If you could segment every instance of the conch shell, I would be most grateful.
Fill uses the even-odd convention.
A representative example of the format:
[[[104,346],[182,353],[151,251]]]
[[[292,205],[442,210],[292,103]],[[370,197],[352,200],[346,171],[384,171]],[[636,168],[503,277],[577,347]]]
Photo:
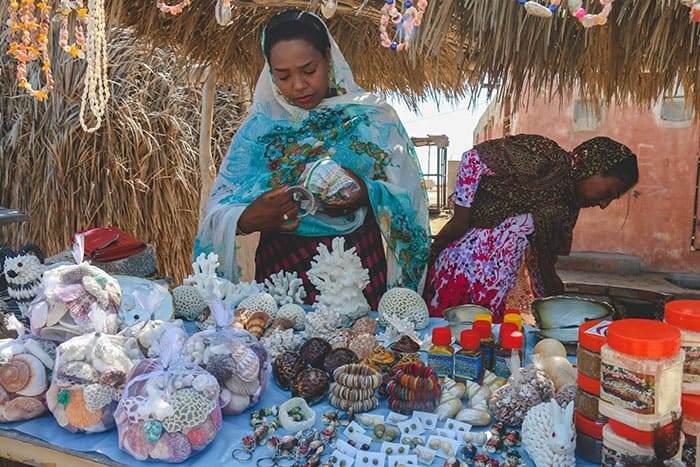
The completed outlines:
[[[270,319],[269,314],[263,311],[256,311],[251,314],[246,318],[244,323],[244,327],[247,331],[258,339],[262,336],[265,329]]]
[[[217,0],[215,11],[215,17],[218,24],[222,26],[226,26],[230,25],[233,21],[232,17],[232,13],[231,0]]]

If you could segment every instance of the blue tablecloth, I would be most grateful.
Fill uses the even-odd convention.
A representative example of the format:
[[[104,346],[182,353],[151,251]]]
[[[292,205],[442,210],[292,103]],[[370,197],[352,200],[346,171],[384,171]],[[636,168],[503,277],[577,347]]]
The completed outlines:
[[[43,439],[53,445],[80,452],[98,452],[119,463],[136,466],[174,465],[155,461],[139,462],[127,453],[119,449],[116,429],[108,432],[96,434],[73,434],[60,427],[50,414],[30,421],[0,424],[0,429],[13,429]],[[232,457],[232,449],[241,446],[242,437],[253,432],[249,423],[251,411],[264,407],[279,405],[291,397],[290,392],[281,390],[270,375],[270,381],[263,399],[258,405],[239,415],[224,417],[222,426],[214,441],[202,452],[192,457],[183,464],[188,465],[214,465],[226,463],[230,465],[255,465],[255,459],[271,455],[272,451],[263,446],[257,448],[253,460],[246,462],[235,461]],[[318,415],[316,426],[322,429],[321,415],[336,410],[325,401],[313,406]],[[372,414],[386,415],[389,411],[385,400],[381,400],[380,405]],[[528,333],[526,340],[528,356],[534,344],[535,337]],[[431,325],[428,331],[421,332],[421,337],[433,327],[445,324],[444,320],[431,318]],[[534,465],[521,446],[519,449],[529,466]],[[587,467],[597,465],[581,460],[576,465]],[[442,466],[444,459],[436,457],[433,466]],[[323,459],[327,459],[333,449],[326,447]],[[379,451],[380,443],[376,442],[372,444],[372,451]],[[281,428],[276,434],[287,434]],[[340,435],[341,439],[347,440],[344,436]]]

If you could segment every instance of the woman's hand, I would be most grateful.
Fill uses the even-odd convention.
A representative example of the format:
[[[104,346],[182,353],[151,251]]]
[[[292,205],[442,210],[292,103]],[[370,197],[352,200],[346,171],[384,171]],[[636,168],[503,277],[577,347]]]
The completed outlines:
[[[246,208],[241,215],[238,222],[238,230],[248,233],[255,231],[292,231],[296,230],[300,222],[300,218],[298,218],[299,208],[298,204],[294,202],[291,196],[287,191],[287,187],[283,186],[269,191],[261,195]]]
[[[344,168],[349,177],[350,177],[359,185],[360,189],[350,198],[346,200],[340,200],[324,204],[323,210],[325,213],[333,217],[337,217],[346,215],[364,206],[369,206],[369,201],[368,194],[365,182],[350,170],[346,168]]]
[[[463,236],[469,227],[470,217],[470,209],[459,205],[455,205],[452,218],[446,223],[438,234],[433,237],[433,242],[430,249],[429,264],[433,263],[437,257],[447,245]]]

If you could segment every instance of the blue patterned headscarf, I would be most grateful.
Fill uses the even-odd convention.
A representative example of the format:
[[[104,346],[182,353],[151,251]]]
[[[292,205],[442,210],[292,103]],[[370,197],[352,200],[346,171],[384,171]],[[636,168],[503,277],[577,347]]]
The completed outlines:
[[[306,163],[328,157],[357,174],[366,184],[372,210],[387,246],[388,287],[401,286],[422,290],[428,256],[430,239],[427,197],[414,147],[393,108],[374,95],[366,92],[355,83],[350,68],[332,37],[328,33],[331,46],[331,60],[337,96],[324,99],[315,109],[307,110],[292,105],[284,98],[275,84],[267,62],[256,85],[253,104],[235,136],[228,154],[222,163],[208,202],[205,215],[195,242],[195,255],[212,251],[219,255],[221,273],[234,282],[238,280],[239,270],[236,260],[235,235],[237,222],[244,209],[261,194],[279,186],[297,184]],[[295,234],[309,237],[346,234],[362,225],[368,208],[360,208],[354,216],[332,217],[319,213],[303,218]]]

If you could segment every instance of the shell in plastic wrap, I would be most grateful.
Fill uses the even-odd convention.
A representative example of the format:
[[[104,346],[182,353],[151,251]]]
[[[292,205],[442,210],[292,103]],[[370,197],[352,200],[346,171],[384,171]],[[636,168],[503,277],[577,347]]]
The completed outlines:
[[[299,350],[299,352],[306,362],[310,365],[316,368],[323,368],[323,361],[325,357],[332,349],[331,345],[326,340],[319,338],[312,338],[303,343]]]
[[[100,322],[103,333],[112,334],[118,332],[119,322],[118,313],[122,296],[120,285],[116,279],[100,269],[84,262],[80,264],[60,266],[46,271],[43,276],[44,286],[40,293],[30,305],[27,312],[32,333],[38,336],[64,343],[69,338],[96,331],[93,316],[98,310],[104,318]]]
[[[157,358],[161,353],[161,338],[167,331],[174,327],[183,338],[183,342],[188,337],[182,320],[177,319],[173,321],[151,320],[138,322],[120,331],[119,335],[126,337],[131,337],[135,338],[143,354],[148,358]]]
[[[363,291],[369,282],[369,273],[367,269],[363,268],[362,263],[353,246],[345,251],[345,238],[336,236],[332,241],[332,252],[322,243],[317,247],[318,254],[313,257],[310,268],[307,274],[310,281],[320,292],[314,305],[318,308],[325,308],[337,312],[341,318],[341,325],[345,327],[350,326],[356,320],[368,314],[370,310],[369,304],[364,296]]]
[[[300,185],[310,191],[321,204],[331,204],[334,202],[347,200],[351,198],[361,189],[358,183],[351,177],[348,174],[343,167],[333,160],[329,158],[324,158],[313,162],[307,163],[300,177]]]
[[[397,287],[389,290],[382,296],[378,305],[378,318],[381,325],[386,327],[388,323],[384,317],[387,313],[400,319],[412,321],[416,329],[423,329],[429,324],[429,315],[427,306],[421,295],[410,289]]]
[[[255,337],[243,329],[221,328],[211,330],[201,331],[193,335],[187,340],[182,349],[182,356],[189,362],[199,365],[210,373],[215,376],[221,387],[222,410],[224,414],[238,414],[250,406],[258,402],[264,393],[271,368],[269,357],[265,348]]]
[[[272,364],[274,378],[278,385],[283,389],[289,389],[296,376],[307,367],[307,364],[303,358],[298,352],[290,351],[286,351],[276,357]]]
[[[95,433],[105,431],[114,427],[114,411],[123,390],[127,375],[134,365],[143,358],[135,339],[121,336],[96,333],[90,333],[70,339],[58,347],[54,369],[50,386],[46,394],[47,405],[59,425],[72,432]]]
[[[297,276],[297,271],[291,273],[286,271],[282,271],[273,274],[263,281],[268,293],[274,298],[280,307],[286,304],[303,304],[306,296],[306,291],[303,285],[303,280]]]
[[[202,450],[213,441],[222,424],[222,413],[219,403],[219,385],[214,377],[196,365],[189,365],[178,362],[165,367],[158,360],[148,359],[141,362],[134,367],[129,375],[127,384],[114,415],[118,431],[119,447],[141,461],[150,459],[176,463],[182,462]]]
[[[292,396],[297,397],[301,397],[305,399],[310,406],[322,400],[326,395],[330,385],[330,377],[324,371],[317,368],[307,368],[298,374],[292,384]]]
[[[26,334],[23,326],[12,316],[9,320],[9,329],[14,329],[18,334],[17,339],[0,339],[0,422],[8,422],[32,419],[41,415],[47,411],[45,400],[45,394],[49,385],[49,373],[53,368],[56,351],[56,343]]]

